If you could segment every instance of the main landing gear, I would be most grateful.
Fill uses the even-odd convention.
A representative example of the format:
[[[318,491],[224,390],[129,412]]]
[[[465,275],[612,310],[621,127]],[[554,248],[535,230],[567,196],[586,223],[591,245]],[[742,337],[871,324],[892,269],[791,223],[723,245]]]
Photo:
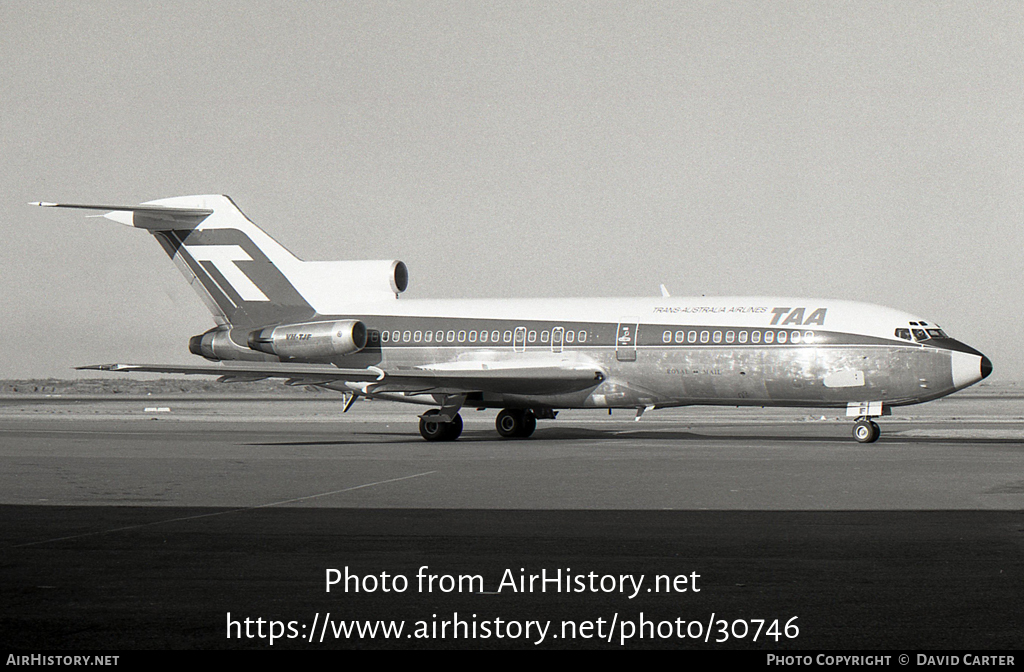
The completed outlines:
[[[440,419],[433,419],[433,416],[438,416],[441,412],[437,409],[430,409],[423,414],[420,419],[419,428],[422,437],[428,441],[453,441],[459,438],[463,429],[463,421],[460,414],[456,413],[451,422],[445,422]]]
[[[428,441],[453,441],[459,438],[463,429],[463,420],[457,412],[457,407],[448,407],[444,409],[430,409],[420,416],[419,429],[422,437]],[[526,438],[532,435],[536,429],[538,416],[547,419],[553,419],[557,413],[547,409],[503,409],[497,416],[495,425],[498,432],[503,438]],[[445,421],[449,416],[451,421]]]
[[[503,438],[526,438],[532,435],[536,428],[537,418],[533,411],[528,409],[504,409],[496,416],[496,429]]]
[[[853,429],[853,436],[855,440],[861,443],[872,443],[878,440],[880,433],[880,429],[878,425],[867,417],[861,417],[855,423]]]

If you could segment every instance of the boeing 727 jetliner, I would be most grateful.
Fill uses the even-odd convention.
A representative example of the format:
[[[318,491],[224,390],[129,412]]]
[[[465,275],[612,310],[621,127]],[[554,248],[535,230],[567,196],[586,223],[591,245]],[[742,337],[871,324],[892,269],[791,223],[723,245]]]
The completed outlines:
[[[636,409],[638,419],[646,410],[687,405],[771,406],[847,409],[857,442],[874,442],[880,430],[872,418],[889,414],[891,407],[920,403],[947,395],[988,377],[993,366],[982,353],[946,335],[936,323],[902,311],[851,301],[786,297],[398,300],[408,283],[407,267],[401,261],[301,261],[246,218],[227,196],[209,195],[160,199],[137,206],[37,203],[32,205],[106,211],[104,217],[152,233],[211,310],[217,326],[190,339],[189,351],[213,362],[198,365],[110,364],[81,367],[85,369],[217,375],[223,383],[283,377],[289,385],[312,385],[347,393],[345,412],[359,396],[434,406],[420,416],[420,432],[427,441],[454,441],[462,432],[461,407],[501,409],[495,421],[499,435],[510,438],[531,436],[539,419],[554,419],[559,409]]]

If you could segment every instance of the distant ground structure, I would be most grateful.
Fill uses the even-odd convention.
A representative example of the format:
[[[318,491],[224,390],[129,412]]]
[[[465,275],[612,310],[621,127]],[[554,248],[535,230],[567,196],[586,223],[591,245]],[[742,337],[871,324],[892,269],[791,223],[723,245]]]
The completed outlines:
[[[104,378],[68,380],[58,379],[0,380],[0,395],[101,395],[122,394],[128,396],[163,395],[262,395],[285,396],[308,395],[333,395],[343,399],[338,393],[308,386],[287,386],[278,381],[263,381],[226,384],[217,382],[212,378],[162,378],[154,380],[133,379],[127,376]]]

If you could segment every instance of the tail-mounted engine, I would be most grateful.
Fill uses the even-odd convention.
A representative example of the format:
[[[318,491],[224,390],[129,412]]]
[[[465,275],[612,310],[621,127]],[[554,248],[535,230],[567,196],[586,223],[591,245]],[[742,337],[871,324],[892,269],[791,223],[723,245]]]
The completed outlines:
[[[367,328],[363,322],[356,320],[332,321],[303,323],[268,327],[249,333],[248,344],[250,349],[284,358],[315,359],[323,359],[352,354],[364,349],[367,342]]]
[[[235,360],[242,361],[278,361],[277,357],[250,349],[246,341],[249,335],[247,330],[236,328],[218,327],[199,335],[193,336],[189,342],[189,352],[213,361]]]

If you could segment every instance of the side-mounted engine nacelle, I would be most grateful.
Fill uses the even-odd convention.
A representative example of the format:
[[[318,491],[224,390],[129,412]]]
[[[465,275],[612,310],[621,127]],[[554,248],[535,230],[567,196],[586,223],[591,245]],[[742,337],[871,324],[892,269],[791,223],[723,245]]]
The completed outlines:
[[[277,357],[250,349],[247,343],[248,331],[236,328],[217,327],[199,335],[193,336],[189,342],[189,352],[213,361],[235,360],[242,361],[278,361]]]
[[[322,359],[352,354],[361,350],[366,346],[368,334],[365,324],[357,320],[331,321],[302,323],[269,327],[253,331],[248,335],[248,345],[251,349],[283,358]]]

